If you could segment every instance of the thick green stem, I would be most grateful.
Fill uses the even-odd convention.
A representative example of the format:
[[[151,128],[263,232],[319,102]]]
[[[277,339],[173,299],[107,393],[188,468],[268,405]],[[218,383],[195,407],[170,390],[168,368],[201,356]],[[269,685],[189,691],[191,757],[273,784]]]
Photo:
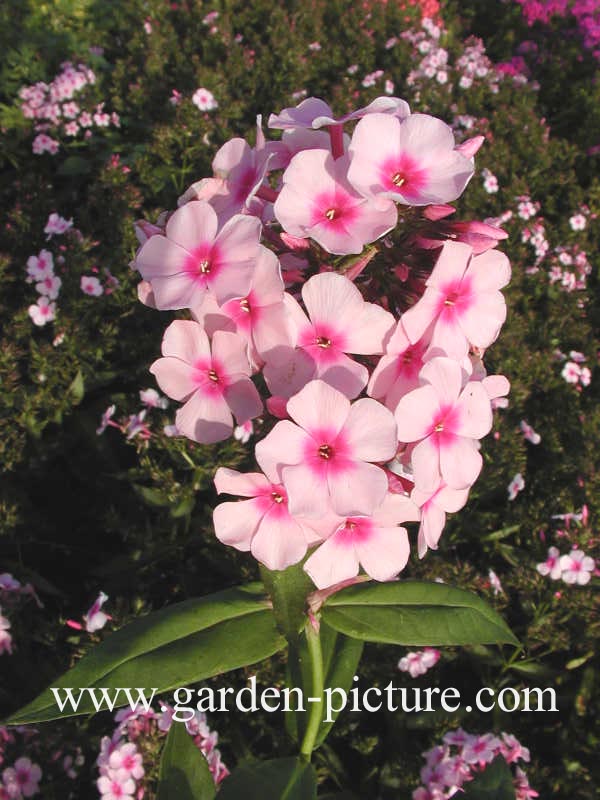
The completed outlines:
[[[320,635],[310,619],[305,628],[312,676],[311,698],[307,698],[310,705],[309,718],[300,751],[301,758],[309,762],[315,745],[323,715],[324,671]]]

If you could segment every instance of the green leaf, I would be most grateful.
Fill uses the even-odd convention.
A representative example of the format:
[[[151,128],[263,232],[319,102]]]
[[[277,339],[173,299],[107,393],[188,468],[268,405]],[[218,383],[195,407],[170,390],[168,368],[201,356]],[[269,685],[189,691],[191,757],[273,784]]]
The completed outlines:
[[[222,783],[218,796],[220,800],[275,800],[317,800],[317,783],[314,768],[308,763],[295,758],[283,758],[260,762],[254,762],[240,766]]]
[[[518,641],[501,617],[484,601],[472,593],[443,584],[414,581],[401,581],[388,583],[355,585],[333,595],[323,607],[322,618],[334,629],[350,637],[372,642],[417,646],[464,645],[508,643],[518,645]]]
[[[296,564],[282,571],[272,571],[261,565],[261,574],[265,587],[273,602],[273,609],[279,628],[289,641],[296,641],[305,625],[307,617],[307,595],[315,589],[311,580],[300,564]]]
[[[322,621],[320,628],[324,673],[324,688],[340,688],[347,692],[351,686],[353,677],[356,672],[363,650],[363,642],[340,634]],[[313,696],[312,676],[305,635],[294,645],[290,645],[288,660],[288,672],[286,684],[291,687],[301,687],[304,699]],[[308,709],[304,711],[290,711],[286,713],[286,731],[298,742],[302,740],[308,719]],[[338,715],[334,713],[332,722],[322,721],[315,744],[319,746],[326,738]],[[294,702],[293,694],[290,702]]]
[[[206,759],[195,744],[183,723],[173,721],[161,757],[157,800],[213,800],[216,794],[214,781],[208,766]]]
[[[515,800],[516,796],[511,771],[503,756],[497,756],[485,770],[477,775],[473,780],[463,786],[465,790],[462,796],[463,800]]]
[[[81,659],[72,669],[52,683],[53,688],[73,687],[75,697],[81,698],[76,710],[68,706],[61,713],[50,687],[29,704],[9,718],[8,724],[24,724],[95,712],[109,707],[105,701],[94,705],[89,692],[79,693],[79,688],[108,688],[114,709],[130,703],[123,691],[115,695],[117,687],[153,689],[159,693],[200,681],[225,672],[262,661],[285,647],[286,641],[277,631],[272,611],[262,593],[262,584],[252,584],[245,587],[232,588],[215,594],[182,602],[140,618],[110,635]]]
[[[78,176],[87,174],[91,172],[92,166],[89,160],[80,156],[69,156],[61,165],[57,170],[57,174],[63,176]]]
[[[83,398],[85,392],[84,379],[81,370],[79,370],[70,385],[68,389],[69,393],[73,396],[74,403],[79,404]]]

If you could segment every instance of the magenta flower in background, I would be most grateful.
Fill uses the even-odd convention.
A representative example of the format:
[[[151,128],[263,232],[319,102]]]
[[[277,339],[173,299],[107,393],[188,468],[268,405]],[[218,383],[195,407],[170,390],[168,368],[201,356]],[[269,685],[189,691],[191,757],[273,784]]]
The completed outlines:
[[[166,330],[162,344],[163,357],[154,362],[150,369],[163,392],[172,398],[185,404],[177,411],[175,423],[179,432],[194,441],[206,444],[224,440],[230,436],[233,430],[233,417],[241,424],[259,415],[262,410],[262,402],[256,388],[250,379],[251,369],[246,353],[245,341],[235,333],[216,331],[211,343],[201,326],[196,321],[176,320]]]
[[[452,129],[437,118],[424,114],[413,114],[402,121],[390,115],[372,114],[360,120],[354,131],[349,151],[351,160],[347,180],[365,197],[372,199],[391,199],[403,204],[415,206],[449,202],[459,197],[474,173],[473,160],[456,149]]]
[[[342,255],[361,253],[364,245],[381,237],[393,228],[397,221],[397,212],[393,203],[389,201],[376,208],[355,190],[347,180],[348,156],[343,156],[335,160],[328,150],[305,150],[294,156],[283,176],[284,185],[274,205],[275,215],[286,232],[298,237],[311,237],[330,253]]]
[[[322,381],[315,380],[306,385],[302,390],[288,401],[287,410],[293,421],[283,420],[256,446],[256,459],[266,474],[277,473],[287,491],[290,513],[317,519],[332,511],[340,516],[369,515],[381,504],[387,492],[388,483],[386,473],[372,462],[387,462],[395,455],[396,447],[394,418],[390,411],[372,399],[361,399],[353,404],[341,393]]]
[[[220,230],[216,211],[205,201],[198,200],[187,203],[174,212],[167,223],[164,236],[154,234],[143,244],[136,257],[135,265],[144,279],[150,282],[157,308],[164,310],[190,308],[199,305],[207,291],[213,291],[219,304],[235,297],[241,297],[247,294],[259,249],[260,221],[254,217],[239,215],[233,216]]]

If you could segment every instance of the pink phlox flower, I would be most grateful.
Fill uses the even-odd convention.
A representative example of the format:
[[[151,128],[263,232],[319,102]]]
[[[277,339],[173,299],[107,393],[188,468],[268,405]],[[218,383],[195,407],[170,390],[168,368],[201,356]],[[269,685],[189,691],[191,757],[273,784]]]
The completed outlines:
[[[476,765],[482,767],[491,762],[495,757],[502,744],[500,740],[492,734],[489,733],[473,737],[464,746],[461,755],[467,764]]]
[[[560,556],[560,567],[562,571],[562,579],[565,583],[570,584],[586,585],[590,581],[591,576],[595,569],[595,562],[593,558],[586,556],[583,551],[574,549],[567,555]]]
[[[95,430],[97,435],[102,435],[108,426],[111,425],[115,427],[119,427],[117,423],[112,422],[112,418],[116,410],[116,406],[113,404],[108,407],[103,413],[101,419],[99,427]]]
[[[379,581],[393,580],[406,566],[411,551],[406,529],[398,526],[403,522],[419,520],[419,511],[408,497],[400,494],[387,494],[381,504],[368,516],[339,517],[333,515],[314,524],[316,528],[327,536],[326,541],[317,548],[306,561],[304,568],[319,589],[324,589],[356,576],[361,566],[370,577]]]
[[[104,293],[104,289],[100,281],[96,276],[81,276],[80,285],[81,291],[85,294],[95,297],[101,296]]]
[[[201,326],[196,321],[176,320],[166,330],[162,344],[163,357],[154,362],[150,370],[154,374],[161,389],[170,397],[185,404],[176,412],[176,428],[188,438],[201,443],[213,443],[228,438],[233,430],[233,416],[239,425],[258,416],[262,410],[262,402],[256,388],[250,379],[251,367],[246,354],[246,345],[243,339],[236,334],[224,331],[215,332],[211,343]]]
[[[540,434],[535,431],[525,420],[521,420],[520,425],[520,429],[525,439],[535,445],[539,444],[541,442],[541,438]]]
[[[18,592],[21,588],[21,583],[16,579],[9,573],[8,572],[0,574],[0,591],[9,593],[12,592]]]
[[[567,361],[562,370],[561,375],[567,383],[576,384],[579,382],[582,370],[578,363],[571,361]]]
[[[6,617],[2,615],[2,610],[0,607],[0,655],[5,653],[12,654],[12,637],[9,631],[11,627],[10,621]]]
[[[260,223],[257,218],[235,214],[220,230],[216,212],[206,201],[196,200],[181,206],[168,220],[164,236],[151,236],[142,246],[136,257],[136,266],[143,278],[151,283],[156,307],[162,310],[199,307],[205,293],[210,290],[214,293],[219,304],[247,294],[259,249]]]
[[[290,295],[286,295],[286,306],[295,325],[295,336],[288,346],[273,347],[267,355],[264,376],[270,390],[274,395],[290,398],[312,379],[322,380],[352,399],[360,393],[368,381],[368,370],[346,354],[369,355],[383,353],[386,339],[394,324],[393,316],[376,304],[365,302],[359,290],[351,280],[336,273],[324,272],[310,278],[302,287],[302,298],[309,316],[304,313],[296,300]]]
[[[129,415],[127,422],[121,427],[122,431],[126,434],[128,441],[138,436],[144,440],[146,440],[150,438],[152,434],[145,420],[147,409],[145,408],[136,414]]]
[[[107,775],[103,775],[97,780],[96,784],[101,796],[101,800],[134,800],[134,794],[136,787],[135,782],[124,769],[117,771],[112,771]]]
[[[515,777],[514,781],[516,797],[516,800],[531,800],[529,799],[539,797],[539,793],[530,786],[527,776],[518,766],[515,771]]]
[[[97,598],[84,617],[85,627],[87,632],[92,633],[103,628],[107,621],[111,619],[111,616],[102,611],[101,608],[108,599],[108,595],[103,592],[100,592]]]
[[[166,409],[169,404],[167,398],[163,397],[153,388],[147,388],[149,389],[140,390],[139,395],[140,400],[145,406],[149,408]]]
[[[29,305],[28,313],[32,321],[35,325],[40,327],[54,320],[56,315],[56,306],[55,302],[51,302],[47,297],[41,295],[36,304]]]
[[[453,731],[450,731],[444,735],[443,740],[447,745],[453,745],[457,747],[462,748],[467,742],[471,740],[472,736],[461,728],[459,728]]]
[[[403,326],[411,342],[416,343],[432,325],[430,348],[432,352],[445,354],[460,361],[467,353],[470,345],[479,348],[486,348],[494,342],[506,317],[506,304],[500,289],[509,282],[511,271],[507,256],[494,249],[475,256],[471,247],[460,242],[448,242],[443,245],[441,253],[431,274],[426,283],[426,289],[420,300],[402,316]]]
[[[37,256],[33,255],[28,258],[27,263],[27,282],[42,281],[53,276],[54,272],[54,265],[52,252],[42,249]]]
[[[545,560],[536,566],[537,571],[544,576],[549,575],[556,582],[562,575],[562,568],[560,564],[560,553],[557,547],[550,547],[548,550],[548,555]]]
[[[415,487],[411,494],[411,499],[421,510],[421,522],[418,535],[418,550],[419,558],[423,558],[429,548],[435,550],[437,546],[445,525],[447,513],[459,511],[466,504],[469,494],[469,488],[459,489],[453,489],[442,482],[439,487],[432,492],[424,492]]]
[[[391,411],[395,410],[401,398],[406,394],[420,385],[419,375],[423,365],[423,357],[429,343],[425,337],[414,345],[410,341],[400,320],[385,347],[385,352],[375,368],[370,378],[367,391],[370,396],[384,403]]]
[[[439,247],[441,242],[449,239],[462,242],[472,247],[474,255],[478,255],[496,247],[499,241],[506,239],[509,235],[499,227],[479,221],[453,221],[441,220],[434,221],[432,225],[417,234],[414,239],[415,246],[424,249],[435,249]]]
[[[522,474],[519,472],[514,475],[507,488],[509,501],[515,500],[517,496],[520,492],[524,490],[525,486],[525,482]]]
[[[406,205],[416,206],[450,202],[460,196],[473,174],[473,160],[456,149],[452,129],[437,118],[424,114],[412,114],[403,120],[388,115],[370,114],[359,121],[354,131],[349,150],[351,161],[347,179],[363,196],[373,199],[391,199]]]
[[[525,763],[530,761],[530,752],[528,748],[522,746],[514,735],[504,732],[502,734],[501,753],[509,765],[510,764],[522,759]]]
[[[212,93],[207,89],[203,87],[199,87],[194,93],[192,97],[192,103],[201,111],[212,111],[218,109],[218,103]]]
[[[284,302],[284,285],[278,260],[273,252],[261,245],[248,292],[244,296],[227,301],[219,308],[213,295],[207,294],[200,308],[192,310],[195,318],[200,322],[210,336],[216,330],[232,330],[248,342],[248,353],[251,363],[257,367],[263,364],[270,354],[285,351],[293,340],[293,320]]]
[[[404,672],[408,672],[413,679],[424,674],[437,663],[441,656],[441,652],[435,648],[427,647],[423,651],[410,652],[398,662],[398,669]]]
[[[268,127],[278,129],[310,128],[314,130],[326,126],[338,125],[373,113],[388,114],[403,119],[409,116],[410,110],[406,101],[393,97],[386,97],[382,96],[374,100],[367,106],[335,119],[329,105],[324,101],[318,98],[310,97],[303,100],[297,107],[284,109],[278,114],[271,114],[268,121]]]
[[[213,512],[215,534],[220,541],[241,551],[250,551],[255,558],[272,570],[281,570],[300,561],[306,553],[308,545],[320,539],[311,528],[299,518],[289,513],[287,493],[274,469],[269,470],[268,477],[259,473],[243,474],[231,469],[219,468],[215,476],[215,485],[219,494],[225,493],[245,497],[250,499],[234,502],[225,502],[218,505]]]
[[[145,773],[143,766],[141,753],[138,752],[136,745],[132,742],[125,742],[118,747],[109,755],[108,765],[109,769],[116,772],[123,771],[136,780],[141,779]]]
[[[162,702],[160,705],[161,709],[158,719],[157,725],[159,730],[165,732],[169,731],[173,722],[173,716],[175,712],[174,708],[166,702]]]
[[[585,229],[587,222],[586,218],[583,214],[579,213],[570,217],[569,222],[570,226],[573,231],[580,231]]]
[[[394,204],[390,201],[375,207],[348,182],[347,175],[349,161],[347,154],[335,159],[328,150],[315,149],[301,151],[295,155],[283,175],[283,187],[274,205],[275,215],[286,232],[298,237],[311,237],[327,251],[338,255],[357,254],[361,253],[365,244],[380,238],[395,227],[397,220],[397,212]]]
[[[14,782],[18,787],[21,794],[14,797],[21,797],[28,798],[33,796],[39,792],[39,782],[42,777],[42,771],[39,766],[26,757],[21,757],[15,761],[14,765],[3,771],[3,778],[5,783]]]
[[[49,239],[54,235],[62,235],[68,230],[73,227],[73,219],[68,220],[57,213],[54,212],[49,215],[44,231],[47,235],[47,239]]]
[[[287,410],[291,419],[278,422],[271,432],[256,447],[257,461],[266,474],[277,472],[287,492],[290,513],[317,519],[332,510],[340,516],[369,515],[381,504],[387,492],[388,483],[385,471],[375,464],[388,462],[396,452],[396,427],[392,413],[375,400],[364,398],[351,405],[347,397],[321,380],[313,380],[287,402]]]
[[[48,297],[49,300],[54,300],[58,297],[62,283],[62,280],[57,275],[50,275],[37,283],[35,288],[40,295]]]
[[[492,413],[490,399],[481,381],[469,381],[462,385],[465,374],[458,363],[446,357],[435,357],[425,364],[421,372],[422,386],[410,392],[400,400],[395,413],[399,440],[406,443],[417,442],[411,454],[411,460],[416,488],[425,493],[435,492],[443,481],[452,489],[466,489],[474,483],[482,467],[482,461],[477,442],[492,429]]]

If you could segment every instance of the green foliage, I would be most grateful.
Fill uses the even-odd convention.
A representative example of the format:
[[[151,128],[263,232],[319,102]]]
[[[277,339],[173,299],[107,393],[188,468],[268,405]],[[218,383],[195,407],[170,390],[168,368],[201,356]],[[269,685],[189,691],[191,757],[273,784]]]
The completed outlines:
[[[213,800],[216,795],[214,781],[205,758],[195,745],[184,724],[175,722],[171,727],[165,744],[161,758],[157,800]]]

